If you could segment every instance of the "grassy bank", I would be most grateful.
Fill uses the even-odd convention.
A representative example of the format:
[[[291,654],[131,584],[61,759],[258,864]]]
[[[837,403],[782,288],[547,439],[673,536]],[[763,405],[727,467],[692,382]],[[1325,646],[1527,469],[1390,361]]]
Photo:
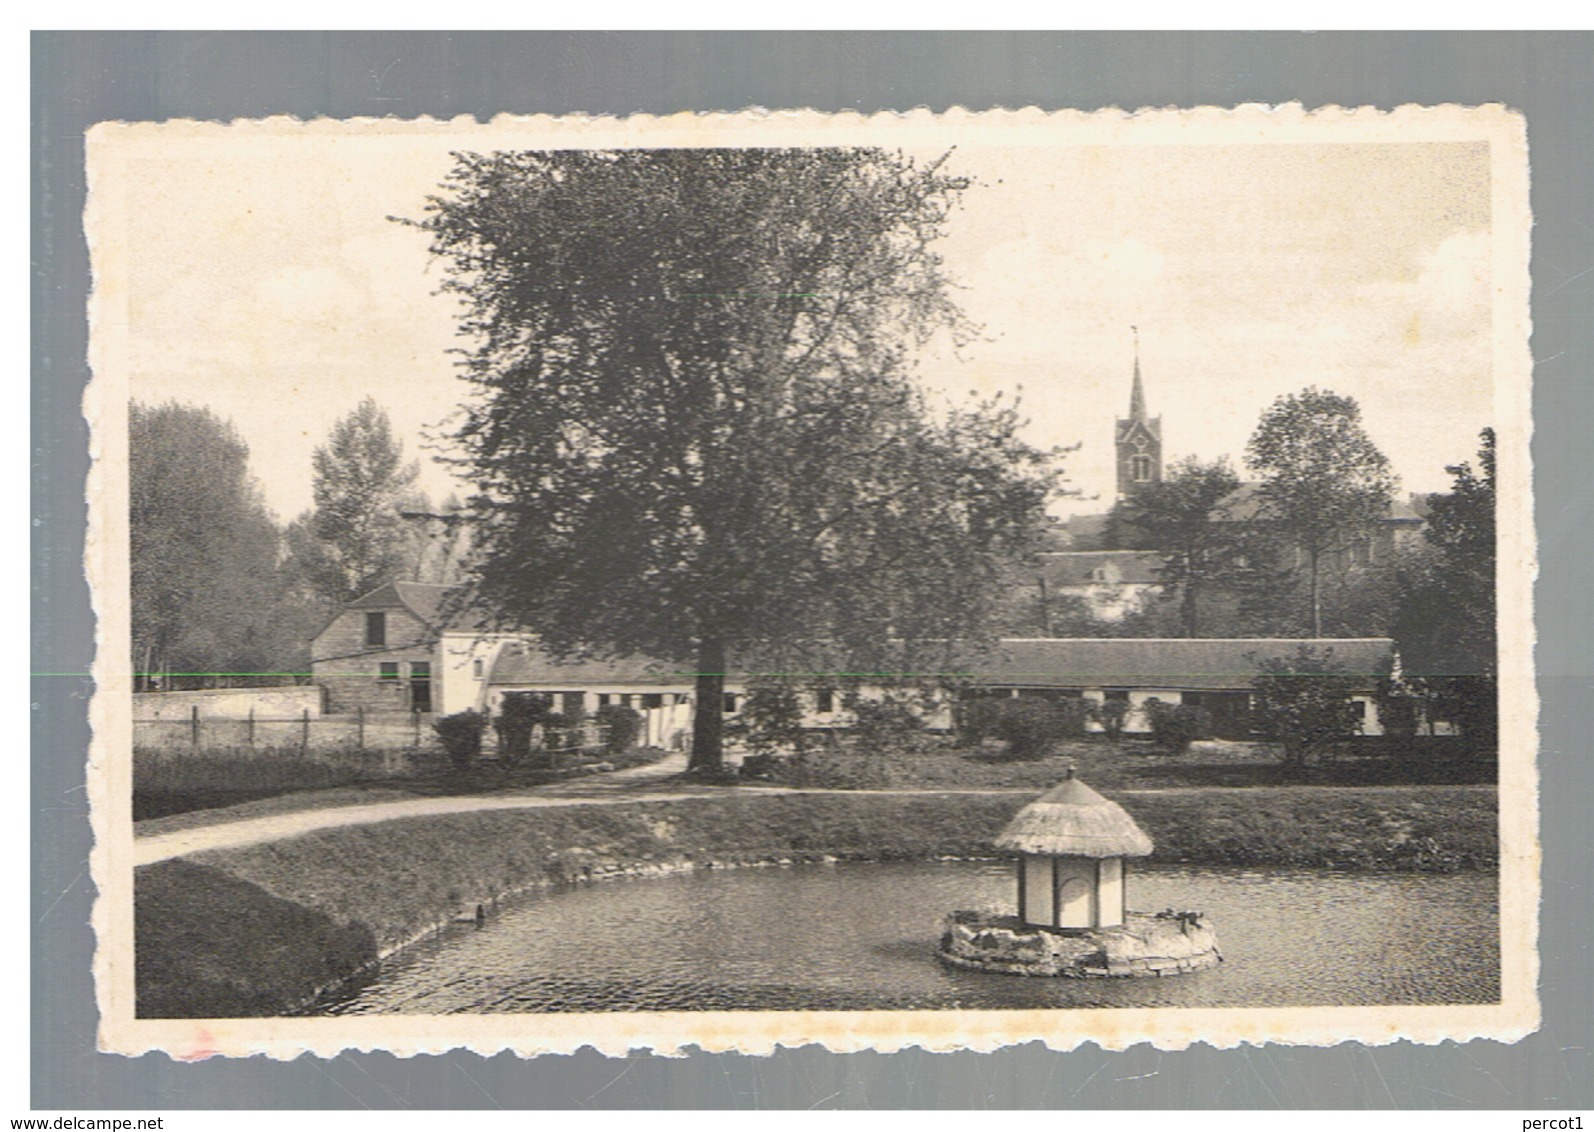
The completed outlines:
[[[237,747],[168,751],[134,751],[134,821],[167,821],[192,813],[191,825],[215,820],[211,810],[235,809],[234,817],[410,798],[510,792],[560,781],[600,768],[619,769],[655,762],[666,752],[638,747],[619,754],[592,753],[560,755],[557,766],[548,766],[545,755],[512,766],[488,759],[457,769],[441,751],[417,749],[381,751],[309,751]]]
[[[148,865],[137,872],[137,968],[139,1015],[146,1017],[245,1016],[281,1012],[467,907],[528,886],[588,879],[626,871],[834,857],[864,860],[990,855],[992,838],[1028,798],[1022,795],[787,794],[741,791],[723,796],[608,806],[581,806],[444,815],[325,830],[298,838]],[[1495,864],[1495,794],[1477,787],[1289,788],[1242,791],[1172,790],[1119,796],[1159,846],[1154,860],[1225,865],[1447,870]]]

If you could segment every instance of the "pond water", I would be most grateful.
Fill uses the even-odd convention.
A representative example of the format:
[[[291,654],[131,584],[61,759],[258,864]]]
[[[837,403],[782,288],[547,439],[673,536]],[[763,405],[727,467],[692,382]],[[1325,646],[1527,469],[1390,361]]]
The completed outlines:
[[[1201,1007],[1478,1003],[1499,999],[1499,951],[1496,874],[1371,874],[1142,866],[1130,875],[1130,905],[1143,910],[1198,909],[1210,915],[1226,961],[1214,970],[1174,978],[1117,980],[1036,979],[951,969],[935,958],[941,918],[948,909],[1013,909],[1013,867],[1007,863],[919,862],[704,871],[657,879],[620,880],[541,893],[518,900],[480,929],[460,924],[391,958],[369,982],[318,1008],[323,1013],[567,1012],[628,1010],[969,1009],[1168,1006]]]

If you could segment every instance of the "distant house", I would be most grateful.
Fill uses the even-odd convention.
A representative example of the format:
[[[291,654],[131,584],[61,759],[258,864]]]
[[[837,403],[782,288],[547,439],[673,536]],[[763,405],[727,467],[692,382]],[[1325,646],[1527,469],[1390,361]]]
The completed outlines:
[[[1154,551],[1051,551],[1038,554],[1033,571],[1033,597],[1043,611],[1054,598],[1074,598],[1081,602],[1089,614],[1097,620],[1115,622],[1142,610],[1162,589],[1160,577],[1165,561],[1164,556]]]

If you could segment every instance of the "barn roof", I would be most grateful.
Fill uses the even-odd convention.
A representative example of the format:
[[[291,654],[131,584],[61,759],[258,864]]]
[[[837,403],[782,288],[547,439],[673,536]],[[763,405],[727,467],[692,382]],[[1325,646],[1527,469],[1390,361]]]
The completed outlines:
[[[1369,684],[1391,670],[1394,643],[1387,638],[1318,639],[1311,640],[1250,638],[1222,639],[1041,638],[1004,640],[976,666],[976,683],[988,686],[1025,687],[1196,690],[1242,690],[1250,688],[1265,661],[1294,656],[1303,645],[1326,654],[1348,674],[1364,678]]]
[[[996,838],[997,848],[1018,853],[1096,858],[1148,856],[1155,845],[1121,806],[1105,798],[1070,773],[1067,779],[1021,809]]]
[[[531,642],[513,642],[500,649],[489,673],[488,682],[493,685],[531,685],[546,689],[591,685],[612,685],[673,686],[693,684],[693,675],[682,670],[682,666],[639,656],[561,661]]]

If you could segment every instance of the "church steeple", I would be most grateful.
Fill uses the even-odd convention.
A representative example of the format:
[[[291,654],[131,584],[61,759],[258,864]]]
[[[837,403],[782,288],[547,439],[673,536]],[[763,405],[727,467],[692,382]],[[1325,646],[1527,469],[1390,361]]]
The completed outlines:
[[[1162,478],[1162,451],[1161,418],[1148,418],[1138,347],[1138,327],[1131,327],[1134,337],[1134,361],[1129,416],[1118,421],[1115,435],[1117,474],[1117,498],[1122,501],[1150,484],[1160,482]]]
[[[1144,421],[1146,417],[1146,406],[1138,350],[1138,328],[1131,326],[1134,337],[1134,351],[1133,380],[1129,414],[1129,420]]]

